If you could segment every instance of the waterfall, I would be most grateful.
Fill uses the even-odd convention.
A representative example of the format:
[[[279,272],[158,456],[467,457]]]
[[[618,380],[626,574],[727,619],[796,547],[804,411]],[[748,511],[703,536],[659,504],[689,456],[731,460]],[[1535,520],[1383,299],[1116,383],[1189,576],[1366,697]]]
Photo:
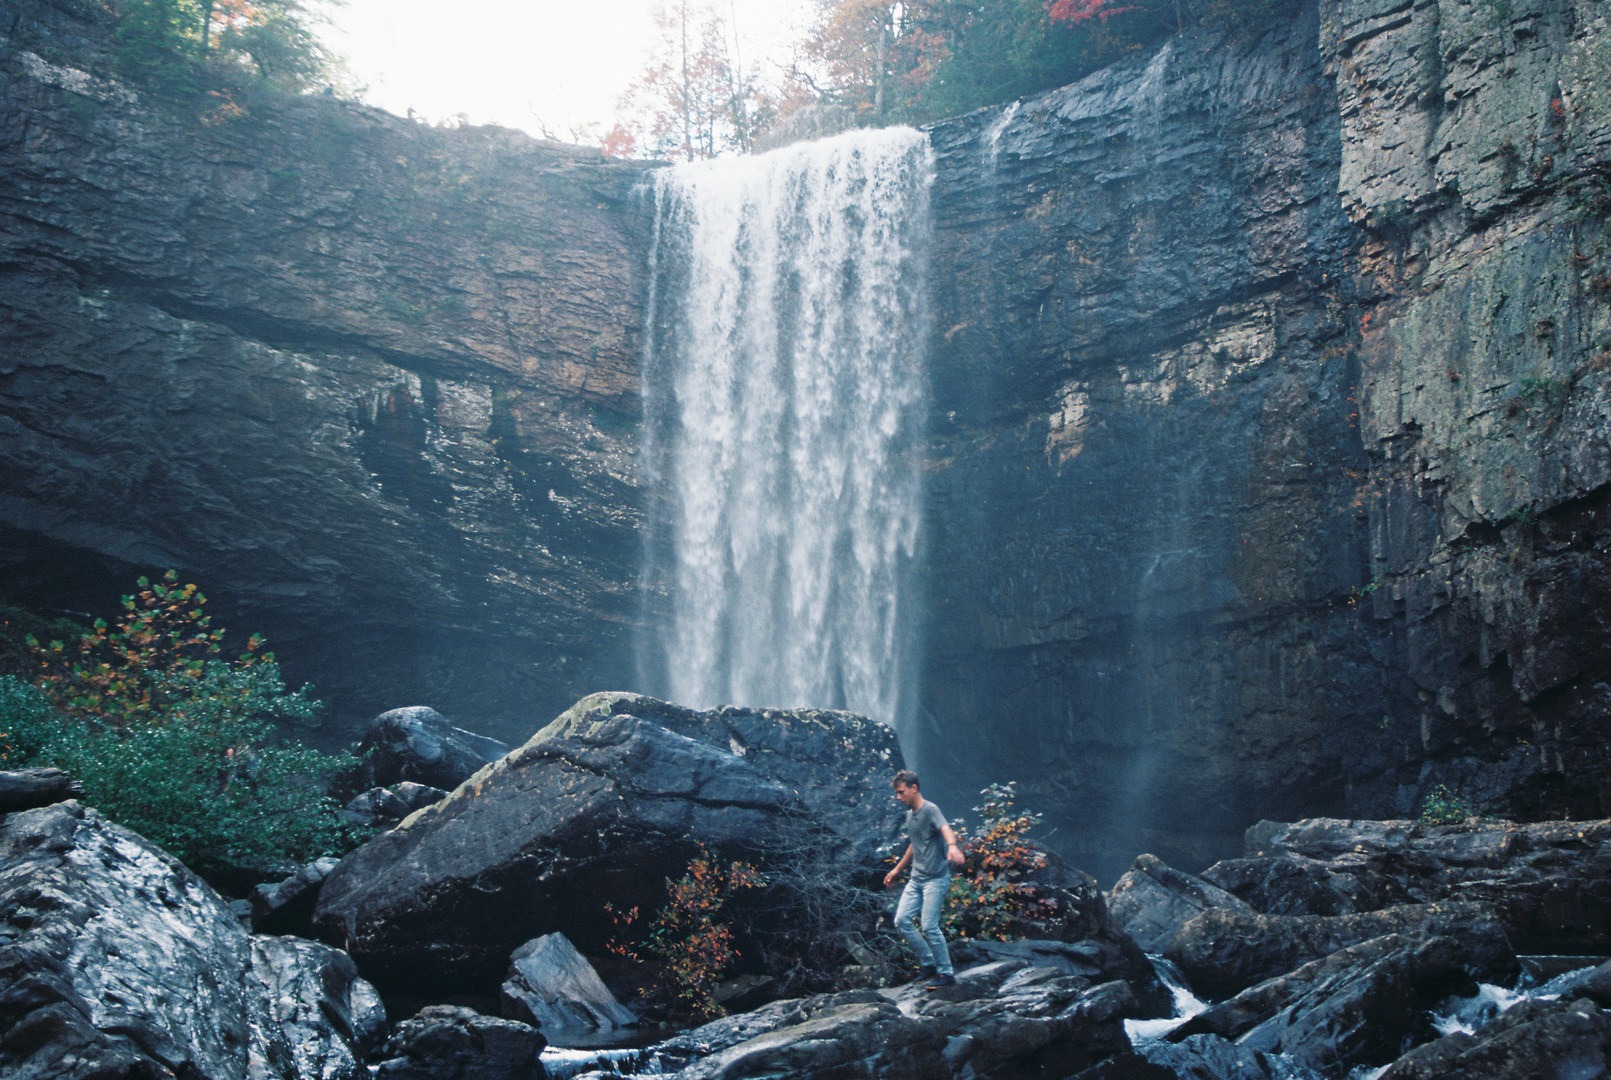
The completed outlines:
[[[646,366],[646,459],[654,502],[646,580],[651,597],[664,596],[657,638],[640,651],[645,685],[683,704],[848,708],[895,724],[903,704],[918,622],[909,582],[920,542],[922,433],[926,404],[928,193],[933,164],[925,134],[899,128],[855,132],[758,156],[671,167],[656,174]]]

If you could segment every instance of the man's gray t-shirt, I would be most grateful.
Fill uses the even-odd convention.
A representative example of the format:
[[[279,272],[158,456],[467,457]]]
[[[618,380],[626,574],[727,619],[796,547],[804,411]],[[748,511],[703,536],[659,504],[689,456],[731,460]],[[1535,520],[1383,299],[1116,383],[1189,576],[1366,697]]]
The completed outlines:
[[[931,880],[949,872],[949,865],[946,858],[947,845],[941,830],[947,823],[939,808],[931,801],[925,801],[921,808],[906,814],[906,832],[912,848],[911,877],[914,881]]]

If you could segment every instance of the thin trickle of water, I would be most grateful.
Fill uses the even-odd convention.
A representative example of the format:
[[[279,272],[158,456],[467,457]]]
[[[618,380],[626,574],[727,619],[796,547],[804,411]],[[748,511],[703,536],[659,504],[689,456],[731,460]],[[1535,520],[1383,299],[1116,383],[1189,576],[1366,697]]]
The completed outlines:
[[[918,623],[908,579],[918,552],[921,505],[919,454],[926,400],[928,190],[933,166],[926,136],[910,128],[856,132],[755,157],[675,167],[658,173],[646,387],[647,454],[659,517],[651,531],[648,586],[667,591],[663,633],[643,651],[645,684],[682,703],[841,707],[896,723]]]

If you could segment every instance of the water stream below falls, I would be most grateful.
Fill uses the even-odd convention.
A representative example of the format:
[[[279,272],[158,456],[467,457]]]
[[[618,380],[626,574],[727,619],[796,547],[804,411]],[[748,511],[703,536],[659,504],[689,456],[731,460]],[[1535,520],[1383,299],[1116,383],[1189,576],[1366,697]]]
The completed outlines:
[[[921,626],[911,584],[920,542],[921,490],[920,456],[927,396],[924,362],[929,325],[924,266],[930,230],[927,198],[934,164],[925,134],[898,128],[855,132],[758,156],[672,167],[657,173],[646,364],[646,455],[654,503],[645,581],[650,603],[664,602],[655,635],[640,648],[643,686],[682,704],[846,708],[898,724]]]

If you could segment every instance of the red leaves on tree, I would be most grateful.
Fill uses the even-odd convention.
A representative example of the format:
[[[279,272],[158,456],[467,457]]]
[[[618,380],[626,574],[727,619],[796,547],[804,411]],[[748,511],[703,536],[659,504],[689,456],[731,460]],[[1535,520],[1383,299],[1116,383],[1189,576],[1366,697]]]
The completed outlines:
[[[1115,16],[1143,10],[1141,6],[1119,0],[1053,0],[1048,4],[1047,13],[1052,21],[1080,24],[1094,21],[1104,23]]]

